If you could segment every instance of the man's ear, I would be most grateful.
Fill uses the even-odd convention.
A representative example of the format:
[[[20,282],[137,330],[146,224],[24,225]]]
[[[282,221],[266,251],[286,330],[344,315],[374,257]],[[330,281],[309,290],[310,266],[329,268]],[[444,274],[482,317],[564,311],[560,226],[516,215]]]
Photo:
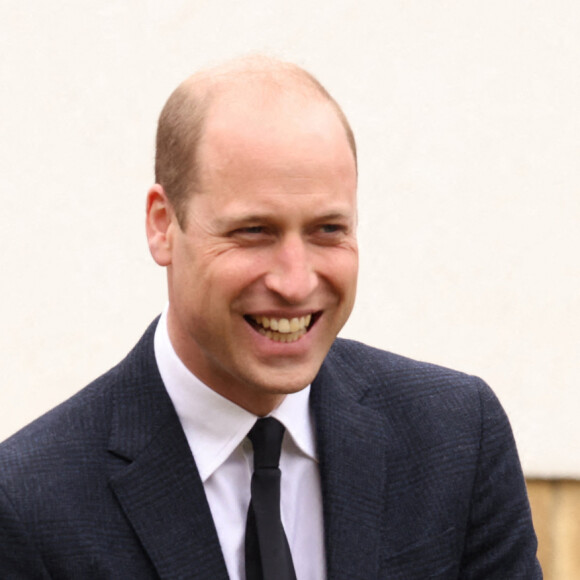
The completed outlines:
[[[173,230],[176,225],[176,220],[172,205],[171,205],[163,188],[160,184],[154,184],[147,193],[146,214],[146,231],[150,252],[155,262],[161,266],[167,266],[171,264],[172,258],[172,240]]]

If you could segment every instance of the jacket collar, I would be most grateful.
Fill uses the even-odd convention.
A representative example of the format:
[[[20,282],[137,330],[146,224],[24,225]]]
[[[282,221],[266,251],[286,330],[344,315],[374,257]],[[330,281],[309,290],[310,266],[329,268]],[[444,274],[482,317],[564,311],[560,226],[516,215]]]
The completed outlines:
[[[183,577],[205,579],[227,579],[227,572],[201,480],[179,421],[161,380],[154,357],[153,339],[156,320],[134,349],[115,371],[119,373],[113,406],[109,450],[123,465],[117,468],[110,480],[110,485],[125,514],[161,578]]]
[[[323,501],[328,579],[374,578],[379,576],[380,527],[385,486],[384,459],[387,436],[385,424],[379,413],[363,405],[365,385],[361,385],[361,379],[352,372],[352,366],[331,350],[312,386],[311,405],[315,415],[319,453]]]

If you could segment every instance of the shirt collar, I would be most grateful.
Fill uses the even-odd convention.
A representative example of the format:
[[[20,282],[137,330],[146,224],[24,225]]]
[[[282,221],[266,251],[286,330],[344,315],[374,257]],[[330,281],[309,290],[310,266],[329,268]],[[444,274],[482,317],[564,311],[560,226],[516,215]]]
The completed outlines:
[[[167,329],[167,306],[163,312],[156,329],[154,341],[155,358],[164,384],[179,418],[195,460],[202,482],[206,481],[226,460],[238,445],[240,445],[258,417],[218,394],[197,378],[181,361],[172,346]],[[317,462],[314,422],[309,407],[310,384],[299,392],[286,396],[280,405],[270,415],[282,423],[302,453]]]

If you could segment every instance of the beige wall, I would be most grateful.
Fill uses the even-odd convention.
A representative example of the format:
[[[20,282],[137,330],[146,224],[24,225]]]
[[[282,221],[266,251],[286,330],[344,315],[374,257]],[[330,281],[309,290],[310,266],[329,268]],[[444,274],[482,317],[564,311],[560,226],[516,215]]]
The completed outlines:
[[[165,2],[94,0],[52,2],[4,0],[0,7],[0,147],[2,198],[0,217],[0,351],[2,375],[0,394],[0,439],[80,388],[123,356],[165,302],[164,276],[148,257],[143,231],[144,195],[151,181],[155,120],[167,95],[181,79],[201,65],[252,51],[263,51],[296,61],[316,73],[342,103],[357,133],[360,153],[360,237],[362,258],[359,301],[345,334],[387,349],[482,375],[497,392],[511,418],[528,475],[580,478],[580,436],[575,416],[580,405],[580,268],[577,254],[580,243],[580,4],[575,0],[488,0],[484,2],[428,0],[328,0],[273,3],[269,0],[169,0]]]
[[[580,573],[580,482],[571,480],[528,480],[528,489],[533,516],[539,544],[538,554],[544,573],[545,580],[579,580]]]

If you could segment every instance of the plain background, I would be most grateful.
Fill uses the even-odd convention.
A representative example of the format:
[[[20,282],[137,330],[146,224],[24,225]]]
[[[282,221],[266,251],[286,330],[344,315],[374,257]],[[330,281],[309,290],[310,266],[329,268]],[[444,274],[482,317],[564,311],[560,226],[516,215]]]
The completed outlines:
[[[343,106],[355,130],[359,147],[361,272],[357,307],[342,335],[406,355],[478,374],[491,384],[511,417],[526,474],[535,476],[580,477],[580,361],[580,4],[575,0],[332,0],[309,1],[143,0],[2,0],[0,7],[0,244],[0,354],[2,377],[0,396],[0,439],[75,392],[125,355],[166,301],[165,276],[149,257],[144,234],[144,198],[152,181],[156,118],[173,87],[199,67],[253,52],[262,52],[299,63],[317,76]]]

